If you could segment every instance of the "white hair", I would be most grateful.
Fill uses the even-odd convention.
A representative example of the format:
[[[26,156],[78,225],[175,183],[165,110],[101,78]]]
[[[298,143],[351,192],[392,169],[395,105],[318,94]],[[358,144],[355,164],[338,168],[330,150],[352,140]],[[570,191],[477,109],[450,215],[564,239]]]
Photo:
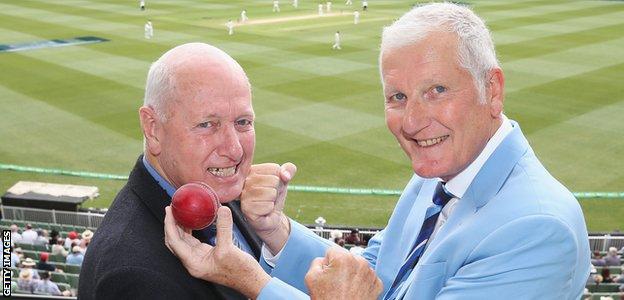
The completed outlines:
[[[171,49],[155,61],[151,66],[148,72],[145,89],[144,106],[151,107],[162,121],[166,121],[167,117],[165,105],[167,100],[171,94],[175,85],[170,66],[166,62],[167,58],[171,55]]]
[[[483,20],[467,7],[446,2],[444,3],[433,3],[417,6],[405,14],[391,25],[384,28],[382,36],[380,60],[385,51],[415,44],[427,36],[430,32],[441,31],[448,31],[456,34],[458,38],[458,61],[461,66],[471,73],[475,86],[483,103],[485,98],[486,77],[489,71],[499,66],[491,36]]]
[[[249,85],[249,81],[241,66],[231,57],[221,50],[208,44],[194,42],[176,46],[165,53],[156,61],[151,66],[148,73],[146,83],[144,101],[144,105],[152,108],[163,123],[168,117],[167,102],[175,99],[174,95],[176,88],[176,78],[175,73],[178,68],[197,63],[200,59],[209,59],[222,60],[230,63],[234,72],[241,72]]]

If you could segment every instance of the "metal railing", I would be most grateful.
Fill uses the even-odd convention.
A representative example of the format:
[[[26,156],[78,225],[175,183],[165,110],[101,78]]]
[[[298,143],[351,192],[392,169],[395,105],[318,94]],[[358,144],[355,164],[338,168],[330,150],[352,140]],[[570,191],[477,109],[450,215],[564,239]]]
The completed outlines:
[[[101,223],[104,217],[104,214],[89,212],[75,212],[30,208],[6,206],[2,205],[1,207],[3,219],[15,220],[27,222],[43,222],[52,224],[71,225],[83,226],[90,228],[97,228]]]
[[[591,251],[597,251],[606,252],[610,247],[614,247],[619,250],[623,249],[624,245],[624,236],[611,236],[609,233],[604,235],[598,236],[590,235],[589,238],[590,247]]]

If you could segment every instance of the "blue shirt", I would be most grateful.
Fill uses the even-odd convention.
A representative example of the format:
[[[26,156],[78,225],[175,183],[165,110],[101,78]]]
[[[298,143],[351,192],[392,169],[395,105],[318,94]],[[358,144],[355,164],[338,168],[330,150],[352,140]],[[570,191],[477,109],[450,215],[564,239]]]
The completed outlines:
[[[78,254],[70,253],[66,258],[66,264],[81,265],[84,259],[84,255],[81,253],[76,253]]]
[[[171,184],[167,181],[155,170],[144,156],[143,157],[142,161],[148,172],[167,193],[172,198],[176,190]],[[252,255],[253,257],[253,252],[251,248],[240,231],[234,223],[233,225],[233,234],[234,244],[244,251]],[[215,246],[215,226],[214,224],[202,230],[201,230],[203,235],[208,237],[209,244]]]

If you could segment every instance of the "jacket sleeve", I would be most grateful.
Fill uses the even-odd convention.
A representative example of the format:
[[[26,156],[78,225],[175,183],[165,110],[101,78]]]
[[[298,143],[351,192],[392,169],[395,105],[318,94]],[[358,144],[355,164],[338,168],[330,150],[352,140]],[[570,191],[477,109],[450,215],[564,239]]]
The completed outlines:
[[[93,299],[189,299],[193,299],[193,295],[177,284],[168,279],[161,274],[145,268],[127,267],[114,269],[108,272],[97,282]]]
[[[435,299],[483,299],[490,298],[495,294],[497,298],[518,299],[562,299],[569,295],[571,288],[576,288],[572,282],[575,272],[584,272],[586,268],[575,268],[578,255],[577,238],[585,238],[576,236],[568,225],[553,216],[541,215],[533,215],[514,220],[496,230],[480,242],[470,255],[464,266],[448,279]],[[577,293],[580,299],[582,290]]]
[[[269,290],[282,291],[293,288],[307,295],[308,291],[304,283],[304,278],[313,259],[319,257],[324,257],[327,249],[335,244],[322,238],[304,226],[296,222],[291,220],[291,232],[285,245],[274,268],[267,265],[263,258],[261,258],[261,264],[266,271],[273,277],[280,280],[273,280],[262,290],[261,295],[269,292]]]
[[[294,287],[289,285],[277,278],[273,277],[265,287],[261,291],[257,299],[260,300],[306,300],[310,299],[307,294]]]
[[[384,229],[373,236],[370,240],[367,246],[362,255],[368,262],[372,269],[376,270],[377,266],[377,259],[379,251],[381,247],[385,230]]]

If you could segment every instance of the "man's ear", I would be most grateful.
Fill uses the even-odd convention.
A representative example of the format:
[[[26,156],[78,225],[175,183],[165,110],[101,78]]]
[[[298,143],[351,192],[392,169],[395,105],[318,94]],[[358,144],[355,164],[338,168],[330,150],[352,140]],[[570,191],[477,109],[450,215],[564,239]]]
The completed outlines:
[[[487,85],[488,92],[490,105],[491,115],[496,118],[500,116],[503,111],[504,93],[504,85],[505,81],[503,71],[499,68],[495,68],[489,72],[488,77]]]
[[[161,147],[160,142],[158,137],[158,133],[160,125],[160,121],[159,117],[154,110],[150,107],[146,106],[142,106],[139,110],[140,121],[145,141],[145,145],[146,151],[149,151],[153,156],[157,156],[161,151]]]

